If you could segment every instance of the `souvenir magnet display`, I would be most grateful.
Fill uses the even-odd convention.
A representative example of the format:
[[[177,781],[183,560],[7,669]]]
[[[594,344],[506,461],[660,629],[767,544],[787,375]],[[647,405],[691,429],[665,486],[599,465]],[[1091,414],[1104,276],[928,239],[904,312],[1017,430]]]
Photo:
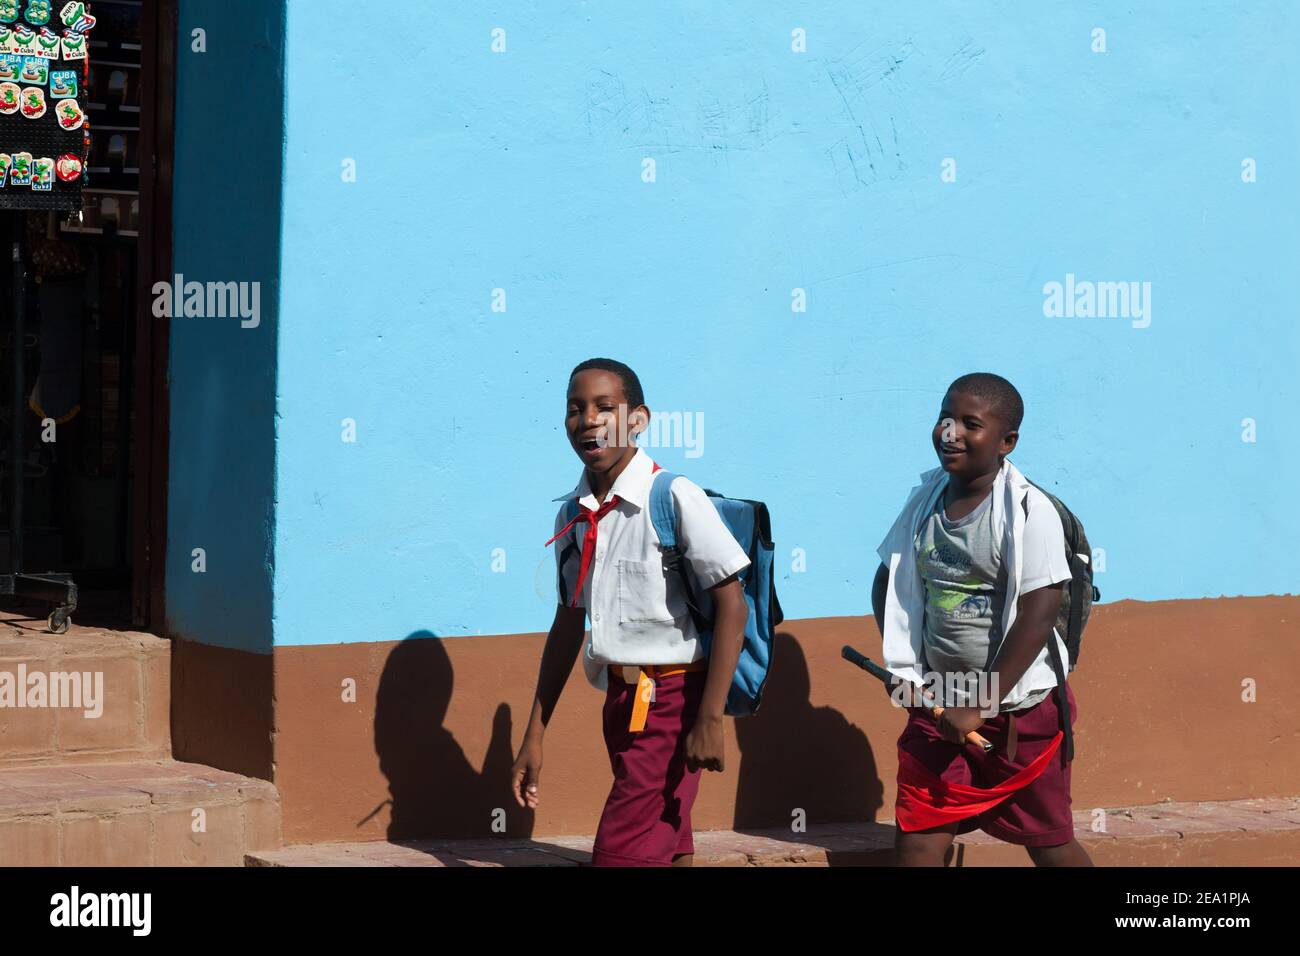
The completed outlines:
[[[74,208],[86,177],[92,120],[78,98],[87,94],[87,65],[90,59],[89,31],[97,24],[85,0],[0,0],[0,117],[7,131],[5,153],[0,153],[0,189],[25,188],[45,195],[40,199],[10,195],[4,207]],[[30,126],[3,117],[20,115],[35,122]]]

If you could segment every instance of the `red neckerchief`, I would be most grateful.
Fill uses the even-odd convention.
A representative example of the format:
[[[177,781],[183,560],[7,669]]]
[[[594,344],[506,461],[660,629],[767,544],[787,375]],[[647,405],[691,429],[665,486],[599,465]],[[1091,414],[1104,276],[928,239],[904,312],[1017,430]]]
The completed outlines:
[[[580,512],[543,546],[548,546],[565,534],[577,523],[586,522],[587,526],[583,539],[579,571],[571,605],[576,607],[577,598],[582,593],[582,589],[597,542],[598,524],[601,518],[621,501],[618,495],[613,495],[595,511],[579,504]],[[656,462],[652,470],[652,474],[661,468]]]

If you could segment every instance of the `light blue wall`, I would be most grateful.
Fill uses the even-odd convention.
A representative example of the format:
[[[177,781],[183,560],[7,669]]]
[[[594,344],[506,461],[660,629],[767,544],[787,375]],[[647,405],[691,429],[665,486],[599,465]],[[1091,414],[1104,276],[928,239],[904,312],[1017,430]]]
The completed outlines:
[[[277,0],[181,0],[178,30],[173,242],[174,270],[191,282],[261,282],[260,325],[245,328],[237,318],[174,318],[170,320],[170,415],[166,599],[168,632],[205,643],[269,652],[271,645],[271,586],[273,571],[276,301],[279,268],[280,196],[282,178],[284,9]],[[205,551],[206,572],[194,573],[192,553],[197,547]],[[202,30],[206,52],[196,52],[194,30]]]
[[[867,613],[875,547],[919,471],[933,466],[928,434],[945,384],[966,370],[995,370],[1016,382],[1028,403],[1018,465],[1073,505],[1108,561],[1099,583],[1108,601],[1296,592],[1298,571],[1276,551],[1300,530],[1289,500],[1298,458],[1286,416],[1300,401],[1296,379],[1300,189],[1296,182],[1299,24],[1292,4],[1099,3],[1064,5],[939,3],[438,3],[425,24],[392,29],[370,54],[342,42],[359,6],[343,0],[289,0],[275,530],[275,643],[287,645],[397,639],[420,627],[444,636],[544,630],[553,610],[550,499],[574,485],[579,467],[561,431],[566,374],[579,359],[607,353],[639,369],[652,408],[705,414],[704,457],[666,449],[655,457],[711,487],[770,502],[782,567],[793,547],[806,549],[808,571],[778,581],[788,617]],[[1152,282],[1152,320],[1044,318],[1042,285],[1070,274],[1089,280]],[[791,288],[808,290],[807,314],[791,313]],[[1240,181],[1242,158],[1258,160],[1258,183]],[[807,29],[808,53],[790,52],[794,27]],[[490,52],[492,28],[507,30],[507,53]],[[1092,28],[1106,29],[1108,53],[1090,51]],[[641,182],[642,158],[657,160],[657,183]],[[505,548],[507,573],[491,573],[492,549]],[[1258,420],[1258,442],[1240,440],[1245,417]],[[489,310],[495,287],[507,290],[507,313]],[[957,182],[940,181],[944,158],[957,159]],[[357,421],[357,443],[339,440],[345,418]],[[357,183],[342,179],[346,159],[356,160]]]

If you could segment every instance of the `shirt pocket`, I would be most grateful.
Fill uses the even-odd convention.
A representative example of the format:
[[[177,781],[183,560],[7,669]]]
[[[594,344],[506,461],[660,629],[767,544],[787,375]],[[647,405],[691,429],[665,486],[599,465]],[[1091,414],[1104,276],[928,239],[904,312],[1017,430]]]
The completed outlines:
[[[687,610],[679,581],[670,588],[662,563],[621,559],[617,564],[619,616],[620,624],[673,624],[686,616]]]

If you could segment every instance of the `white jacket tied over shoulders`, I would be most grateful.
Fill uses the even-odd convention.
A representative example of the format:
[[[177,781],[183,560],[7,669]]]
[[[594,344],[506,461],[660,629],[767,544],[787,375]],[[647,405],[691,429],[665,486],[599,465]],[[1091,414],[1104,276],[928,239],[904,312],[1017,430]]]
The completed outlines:
[[[1060,519],[1052,502],[1038,489],[1031,485],[1011,462],[1004,460],[991,490],[992,524],[1007,572],[1002,627],[1003,638],[1011,632],[1021,594],[1071,578]],[[890,573],[883,616],[883,653],[885,668],[901,679],[919,684],[925,681],[921,671],[925,598],[925,590],[915,557],[915,541],[923,520],[931,513],[949,480],[942,467],[921,474],[921,484],[913,488],[902,510],[877,552]],[[1058,685],[1049,650],[1045,645],[1021,679],[1003,696],[1001,710],[1012,710],[1036,692]],[[1065,643],[1054,628],[1052,639],[1057,641],[1062,661],[1068,660]]]

